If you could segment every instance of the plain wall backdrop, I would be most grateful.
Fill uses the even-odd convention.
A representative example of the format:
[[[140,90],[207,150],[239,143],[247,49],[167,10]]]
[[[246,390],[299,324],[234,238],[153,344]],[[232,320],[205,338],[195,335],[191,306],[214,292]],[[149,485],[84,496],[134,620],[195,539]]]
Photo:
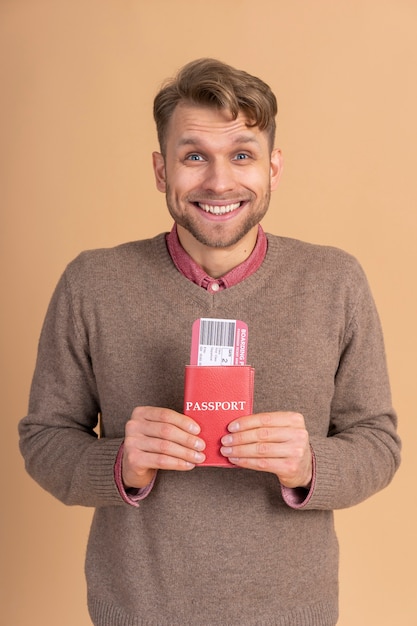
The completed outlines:
[[[413,0],[217,0],[188,2],[179,0],[0,0],[0,88],[1,388],[2,417],[1,444],[1,623],[10,626],[88,626],[83,567],[91,510],[66,507],[38,487],[25,473],[17,442],[17,421],[25,414],[41,324],[54,287],[66,264],[83,249],[114,245],[124,241],[148,237],[172,227],[163,196],[155,190],[150,155],[157,145],[152,115],[152,100],[162,81],[190,59],[210,55],[260,76],[273,87],[279,102],[277,142],[286,162],[279,189],[275,192],[263,227],[270,232],[344,248],[359,258],[369,278],[383,324],[394,399],[404,444],[403,463],[391,486],[359,506],[335,514],[341,552],[339,626],[415,626],[417,621],[415,489],[417,472],[416,437],[416,351],[417,192],[415,179],[417,134],[417,3]]]

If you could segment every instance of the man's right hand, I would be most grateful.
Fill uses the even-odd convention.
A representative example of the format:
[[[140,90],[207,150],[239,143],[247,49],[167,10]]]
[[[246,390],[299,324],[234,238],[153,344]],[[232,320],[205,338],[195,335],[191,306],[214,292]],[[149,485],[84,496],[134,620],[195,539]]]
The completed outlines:
[[[187,416],[166,408],[154,407],[136,407],[125,427],[125,436],[122,466],[122,477],[125,488],[142,488],[150,483],[157,469],[184,471],[192,469],[206,459],[202,451],[205,447],[205,442],[197,436],[201,430],[196,422]]]

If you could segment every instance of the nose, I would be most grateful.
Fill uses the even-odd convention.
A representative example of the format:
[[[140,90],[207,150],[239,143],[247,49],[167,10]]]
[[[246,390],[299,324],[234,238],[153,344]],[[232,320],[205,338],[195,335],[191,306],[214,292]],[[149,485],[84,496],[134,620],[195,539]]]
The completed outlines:
[[[214,193],[217,195],[221,195],[234,190],[236,185],[234,178],[232,164],[226,160],[213,159],[208,165],[205,171],[205,177],[203,183],[203,187],[206,191]]]

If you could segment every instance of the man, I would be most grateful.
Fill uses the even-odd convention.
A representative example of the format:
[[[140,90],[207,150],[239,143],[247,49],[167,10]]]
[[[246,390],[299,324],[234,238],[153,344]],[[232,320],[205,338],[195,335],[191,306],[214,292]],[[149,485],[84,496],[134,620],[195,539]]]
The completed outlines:
[[[274,147],[276,100],[269,87],[259,79],[214,60],[202,59],[189,64],[155,96],[154,111],[160,146],[153,159],[157,189],[164,193],[175,226],[169,234],[112,248],[84,253],[68,266],[52,299],[43,328],[27,417],[20,423],[21,449],[31,476],[63,502],[96,507],[88,548],[86,566],[89,609],[94,624],[101,626],[152,624],[175,626],[253,625],[330,626],[337,622],[338,552],[332,510],[357,504],[388,484],[400,463],[400,446],[391,401],[379,320],[364,274],[353,258],[338,250],[265,234],[259,223],[267,211],[271,192],[277,187],[282,169],[282,154]],[[218,448],[231,467],[204,467],[206,444],[197,422],[183,413],[184,371],[189,359],[192,323],[199,318],[242,320],[249,328],[248,363],[255,369],[254,412],[231,420]],[[100,438],[94,433],[100,415]]]

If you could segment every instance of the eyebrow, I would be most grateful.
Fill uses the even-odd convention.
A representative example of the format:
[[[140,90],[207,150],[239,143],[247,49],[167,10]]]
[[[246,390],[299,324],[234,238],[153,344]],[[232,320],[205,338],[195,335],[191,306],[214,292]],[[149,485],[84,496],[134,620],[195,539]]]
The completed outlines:
[[[187,136],[180,138],[178,142],[178,146],[194,145],[198,145],[205,142],[200,139],[191,135],[192,136]],[[254,143],[259,145],[258,140],[253,136],[243,135],[239,135],[233,140],[233,144],[239,144]]]

